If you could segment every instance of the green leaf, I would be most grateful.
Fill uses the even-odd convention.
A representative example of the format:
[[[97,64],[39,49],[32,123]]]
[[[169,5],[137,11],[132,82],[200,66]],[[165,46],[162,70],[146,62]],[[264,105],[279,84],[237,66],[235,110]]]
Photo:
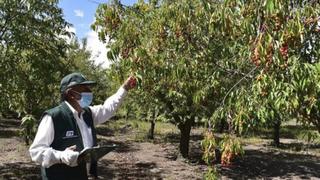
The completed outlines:
[[[268,10],[271,14],[273,12],[275,7],[274,0],[267,0],[266,2],[266,6],[267,12]]]

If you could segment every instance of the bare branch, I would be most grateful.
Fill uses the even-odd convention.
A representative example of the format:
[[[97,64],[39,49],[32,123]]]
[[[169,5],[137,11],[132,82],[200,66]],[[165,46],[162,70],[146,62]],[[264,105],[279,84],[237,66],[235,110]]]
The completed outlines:
[[[258,67],[259,66],[257,66],[253,68],[250,72],[246,74],[247,75],[243,77],[235,84],[234,85],[234,86],[230,88],[226,95],[224,97],[222,102],[222,106],[224,106],[224,103],[226,98],[229,94],[240,82],[244,80],[247,76],[248,75],[255,71]]]
[[[233,74],[241,75],[245,77],[247,77],[251,79],[254,77],[248,74],[243,73],[233,69],[229,69],[225,68],[222,66],[214,62],[213,64],[217,66],[219,66],[217,67],[228,73]]]
[[[100,4],[104,4],[103,3],[93,0],[88,0],[88,2],[89,2],[100,5]]]

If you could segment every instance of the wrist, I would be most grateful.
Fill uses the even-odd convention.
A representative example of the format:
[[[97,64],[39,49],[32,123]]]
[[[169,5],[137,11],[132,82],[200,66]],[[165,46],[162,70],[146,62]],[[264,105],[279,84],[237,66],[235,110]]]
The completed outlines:
[[[63,159],[64,151],[57,151],[57,160],[58,162],[56,163],[62,163],[60,164],[64,163]]]
[[[130,88],[129,88],[127,84],[123,84],[125,85],[122,85],[122,87],[125,91],[129,91]]]

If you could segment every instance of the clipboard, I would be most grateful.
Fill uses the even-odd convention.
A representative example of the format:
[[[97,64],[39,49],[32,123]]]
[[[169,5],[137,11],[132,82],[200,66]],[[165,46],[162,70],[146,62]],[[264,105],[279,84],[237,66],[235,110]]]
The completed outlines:
[[[90,148],[86,148],[81,151],[78,157],[78,163],[80,163],[84,161],[86,162],[97,161],[105,155],[114,150],[119,146],[115,144],[110,144],[112,145],[97,146]]]

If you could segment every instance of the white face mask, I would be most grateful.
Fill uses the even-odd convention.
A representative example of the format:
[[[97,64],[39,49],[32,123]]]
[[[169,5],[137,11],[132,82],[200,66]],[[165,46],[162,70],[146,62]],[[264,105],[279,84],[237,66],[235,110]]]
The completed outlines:
[[[81,98],[82,99],[78,100],[79,105],[83,108],[87,107],[92,103],[93,97],[93,93],[91,92],[82,92],[81,94],[80,92]]]

